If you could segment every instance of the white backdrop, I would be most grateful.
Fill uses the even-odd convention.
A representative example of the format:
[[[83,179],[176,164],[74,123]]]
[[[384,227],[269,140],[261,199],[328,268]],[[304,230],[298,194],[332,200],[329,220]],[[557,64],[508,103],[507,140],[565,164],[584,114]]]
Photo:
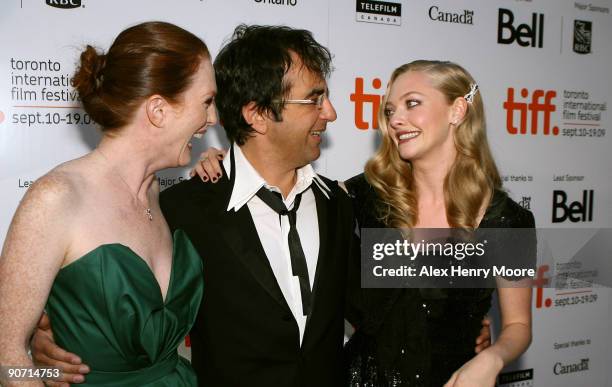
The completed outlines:
[[[317,171],[334,179],[345,179],[359,173],[377,145],[373,119],[374,102],[383,94],[389,73],[399,65],[419,58],[453,60],[467,68],[479,83],[485,102],[490,143],[511,196],[534,213],[538,228],[595,228],[612,226],[611,119],[606,106],[612,95],[612,78],[609,71],[612,57],[612,0],[577,1],[569,0],[489,0],[485,1],[419,0],[386,1],[354,0],[187,0],[171,2],[160,0],[6,0],[0,15],[0,35],[3,41],[0,62],[0,244],[3,240],[14,210],[30,183],[57,164],[90,151],[100,137],[65,81],[71,76],[80,49],[88,42],[106,49],[118,32],[130,25],[147,20],[164,20],[180,25],[205,39],[214,56],[238,23],[285,24],[311,30],[334,54],[335,71],[330,80],[331,97],[339,115],[337,121],[327,127],[323,156],[316,162]],[[578,289],[573,294],[549,288],[543,289],[541,306],[534,301],[534,340],[528,352],[510,370],[534,370],[506,376],[527,379],[504,384],[508,386],[612,386],[612,377],[608,367],[612,363],[611,308],[610,289]],[[562,205],[584,208],[591,218],[553,222],[554,191],[564,191],[568,200],[558,204],[557,217],[563,216]],[[221,128],[209,131],[195,151],[227,143]],[[162,186],[186,175],[186,168],[160,173]],[[587,295],[592,302],[560,306],[560,300]],[[583,191],[593,191],[593,200],[583,201]],[[549,134],[544,131],[548,120]]]

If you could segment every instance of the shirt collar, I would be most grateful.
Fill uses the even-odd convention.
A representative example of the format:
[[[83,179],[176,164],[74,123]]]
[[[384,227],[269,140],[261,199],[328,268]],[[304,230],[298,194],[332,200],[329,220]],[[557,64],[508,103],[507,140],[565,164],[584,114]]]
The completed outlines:
[[[234,155],[235,172],[234,173],[234,182],[231,195],[227,209],[237,211],[241,208],[253,198],[262,186],[266,186],[270,190],[281,192],[278,188],[267,183],[247,159],[239,146],[232,144]],[[290,208],[296,195],[305,191],[314,183],[325,196],[328,200],[331,191],[324,181],[318,176],[311,165],[307,164],[297,170],[297,178],[296,183],[289,195],[285,200],[285,204]],[[231,176],[232,168],[230,157],[225,157],[223,161],[223,165],[228,176]]]

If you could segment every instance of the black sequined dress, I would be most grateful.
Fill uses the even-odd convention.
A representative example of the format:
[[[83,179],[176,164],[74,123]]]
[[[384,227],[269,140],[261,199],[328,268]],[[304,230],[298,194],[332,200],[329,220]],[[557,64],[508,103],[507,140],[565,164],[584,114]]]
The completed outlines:
[[[345,346],[349,387],[442,387],[454,372],[474,356],[475,341],[481,328],[481,321],[490,308],[493,289],[416,289],[412,288],[392,289],[362,289],[357,285],[348,295],[349,302],[348,319],[356,325],[356,332]],[[521,207],[501,191],[497,191],[480,224],[479,228],[534,228],[534,219],[531,213]],[[355,214],[360,228],[381,228],[386,226],[377,219],[378,197],[362,173],[346,182],[349,192],[354,199]]]

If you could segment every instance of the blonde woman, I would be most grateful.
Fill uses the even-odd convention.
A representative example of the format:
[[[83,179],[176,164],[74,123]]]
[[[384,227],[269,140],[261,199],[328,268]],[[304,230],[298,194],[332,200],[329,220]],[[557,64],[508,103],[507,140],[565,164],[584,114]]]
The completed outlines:
[[[469,73],[456,63],[420,60],[399,66],[392,74],[381,110],[380,124],[382,137],[381,146],[365,166],[365,173],[348,180],[346,184],[355,201],[355,207],[360,227],[427,228],[534,228],[533,215],[511,200],[501,189],[501,181],[487,142],[482,99],[476,83]],[[490,307],[493,289],[355,289],[352,296],[361,309],[357,330],[347,345],[350,386],[406,386],[485,387],[494,386],[496,377],[503,367],[525,351],[531,341],[531,289],[527,287],[498,287],[501,316],[501,333],[493,345],[474,355],[473,344],[479,332],[481,320]]]

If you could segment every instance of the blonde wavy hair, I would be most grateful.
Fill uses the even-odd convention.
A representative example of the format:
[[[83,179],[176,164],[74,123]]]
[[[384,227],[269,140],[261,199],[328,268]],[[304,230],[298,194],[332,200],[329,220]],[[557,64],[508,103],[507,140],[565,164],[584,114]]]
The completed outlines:
[[[470,74],[463,68],[455,63],[443,61],[418,60],[403,65],[394,70],[389,81],[379,114],[379,125],[382,136],[381,146],[365,166],[365,177],[376,191],[382,205],[378,210],[380,220],[390,227],[411,229],[418,221],[417,187],[414,181],[411,162],[401,159],[396,145],[392,138],[384,110],[391,86],[399,76],[409,71],[426,73],[434,87],[445,95],[450,106],[457,98],[463,98],[470,90],[470,85],[476,83]],[[480,89],[468,105],[465,116],[455,129],[454,139],[457,155],[444,181],[444,193],[447,221],[452,228],[473,229],[477,227],[478,216],[483,204],[488,203],[495,189],[501,189],[501,180],[487,141],[484,112]]]

